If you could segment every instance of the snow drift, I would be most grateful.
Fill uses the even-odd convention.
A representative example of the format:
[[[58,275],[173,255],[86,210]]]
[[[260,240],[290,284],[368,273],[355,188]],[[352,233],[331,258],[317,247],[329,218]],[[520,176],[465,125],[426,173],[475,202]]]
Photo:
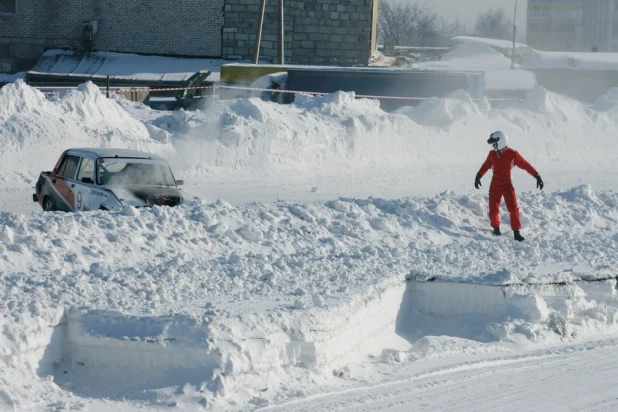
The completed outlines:
[[[610,330],[618,323],[613,252],[618,246],[614,222],[618,217],[618,196],[612,192],[596,192],[585,186],[564,193],[524,195],[521,200],[524,223],[532,233],[524,244],[515,244],[507,237],[494,239],[484,227],[486,197],[445,194],[432,198],[382,199],[340,199],[318,204],[277,203],[234,206],[222,201],[211,204],[192,202],[177,208],[128,209],[115,213],[0,214],[2,233],[0,237],[0,301],[4,302],[1,353],[7,363],[6,380],[16,366],[42,377],[51,375],[61,388],[81,397],[122,397],[130,399],[157,399],[161,388],[186,384],[184,402],[225,406],[229,396],[262,405],[291,375],[349,376],[346,365],[365,353],[374,353],[385,362],[414,360],[428,349],[418,340],[426,336],[446,334],[487,344],[485,350],[504,350],[501,343],[558,342]],[[10,399],[24,403],[24,397],[10,387]],[[580,280],[595,281],[589,287]]]

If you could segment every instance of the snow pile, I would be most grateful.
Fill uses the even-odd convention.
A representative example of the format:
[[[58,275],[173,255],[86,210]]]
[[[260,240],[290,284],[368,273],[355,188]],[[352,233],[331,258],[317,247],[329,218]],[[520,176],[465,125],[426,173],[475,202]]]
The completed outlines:
[[[618,108],[618,87],[614,87],[609,89],[605,95],[600,96],[597,100],[593,105],[594,109],[601,112],[612,111],[616,112],[616,108]]]
[[[441,61],[449,61],[455,59],[464,59],[476,57],[477,58],[483,58],[485,64],[487,59],[493,59],[501,62],[500,65],[506,64],[507,60],[510,62],[504,55],[497,51],[491,46],[484,43],[466,41],[460,44],[451,51],[443,55]]]
[[[521,196],[522,219],[529,239],[520,245],[507,236],[493,238],[486,226],[486,197],[445,193],[434,198],[380,199],[342,199],[312,204],[283,202],[233,206],[223,201],[214,203],[192,202],[177,208],[128,209],[118,212],[23,214],[0,213],[0,301],[2,305],[2,354],[8,362],[4,378],[13,402],[34,402],[10,384],[8,376],[16,369],[44,385],[50,373],[63,390],[79,395],[72,403],[80,403],[81,396],[178,400],[179,396],[158,391],[188,383],[180,397],[186,402],[225,406],[228,400],[263,403],[280,392],[282,383],[298,375],[349,376],[346,365],[366,353],[379,354],[383,362],[414,360],[432,348],[416,342],[425,336],[442,334],[491,344],[485,350],[503,350],[496,343],[552,342],[587,335],[616,326],[615,280],[601,280],[618,274],[612,258],[617,243],[618,195],[584,186],[565,192]],[[581,286],[581,279],[598,280],[598,286]],[[289,397],[299,388],[292,384],[282,391]],[[566,291],[553,283],[572,284]]]
[[[4,179],[18,174],[30,180],[35,179],[41,170],[51,170],[62,151],[72,147],[119,147],[168,153],[174,149],[168,145],[163,145],[151,137],[148,127],[131,116],[112,100],[106,99],[91,82],[47,100],[42,93],[27,85],[21,79],[0,89],[0,141],[3,148],[0,154],[0,169]]]
[[[602,71],[600,70],[614,71],[618,70],[618,54],[614,53],[565,52],[550,52],[534,50],[526,55],[523,59],[521,64],[524,69],[528,70],[551,69],[568,69],[573,70],[578,69],[593,70]]]
[[[473,38],[462,38],[462,42],[455,47],[455,49],[445,54],[440,61],[421,63],[416,66],[420,68],[465,71],[483,71],[485,75],[485,89],[490,90],[530,90],[536,87],[535,75],[531,72],[520,69],[519,65],[515,64],[515,70],[511,70],[511,59],[495,49],[496,45],[486,43],[482,41],[477,41]]]
[[[512,41],[479,37],[471,36],[458,36],[451,38],[451,42],[461,43],[466,44],[475,44],[489,46],[495,48],[508,50],[510,52],[513,46]],[[528,45],[518,42],[515,43],[516,50],[522,48],[526,49],[530,47]]]
[[[113,212],[0,214],[0,409],[34,410],[51,409],[132,410],[147,406],[193,410],[199,408],[248,410],[304,397],[376,378],[373,369],[389,374],[400,365],[461,354],[503,353],[540,344],[556,344],[616,332],[617,315],[615,251],[618,247],[618,195],[609,189],[616,187],[616,100],[612,89],[592,109],[542,89],[531,91],[524,101],[491,107],[461,92],[389,114],[380,110],[377,102],[342,92],[320,97],[298,96],[293,105],[278,105],[255,98],[217,102],[203,111],[162,113],[116,98],[104,99],[92,84],[49,99],[19,81],[0,90],[0,172],[31,181],[52,167],[61,151],[72,146],[112,146],[152,151],[169,159],[177,176],[209,192],[217,184],[233,187],[233,176],[248,176],[267,186],[277,179],[294,183],[299,176],[314,184],[320,177],[345,187],[343,176],[378,178],[376,187],[397,186],[408,195],[431,193],[430,197],[376,197],[330,196],[325,200],[252,203],[248,194],[240,204],[191,200],[177,208],[132,209]],[[547,190],[528,193],[535,180],[520,171],[514,172],[526,242],[513,242],[505,209],[501,215],[504,236],[495,239],[487,226],[487,192],[472,192],[473,177],[487,153],[486,135],[499,128],[510,134],[513,146],[542,172]],[[3,197],[14,189],[5,179]]]
[[[0,141],[5,148],[1,155],[0,170],[3,176],[20,175],[33,182],[41,170],[50,170],[63,150],[70,147],[121,147],[149,151],[167,157],[177,175],[192,187],[214,176],[261,176],[278,179],[282,176],[323,176],[373,174],[377,170],[406,170],[409,175],[425,175],[426,185],[434,190],[470,188],[469,181],[460,171],[466,170],[473,176],[486,152],[485,136],[495,130],[503,130],[511,136],[513,147],[520,151],[534,166],[549,158],[541,174],[553,173],[554,187],[569,188],[564,183],[564,159],[569,159],[569,173],[594,173],[596,187],[609,188],[603,177],[611,174],[617,161],[615,151],[606,150],[613,145],[612,136],[616,134],[615,105],[610,98],[603,102],[603,114],[540,88],[528,93],[525,101],[504,103],[493,109],[485,101],[475,102],[464,92],[457,92],[447,99],[431,99],[418,106],[399,109],[396,113],[384,113],[375,100],[355,99],[353,93],[340,92],[324,96],[299,96],[293,105],[280,105],[254,98],[217,102],[204,111],[188,112],[180,110],[169,113],[150,110],[141,105],[103,98],[92,84],[45,102],[40,94],[21,82],[2,88],[3,126],[0,130]],[[445,156],[452,160],[449,168],[436,167]]]

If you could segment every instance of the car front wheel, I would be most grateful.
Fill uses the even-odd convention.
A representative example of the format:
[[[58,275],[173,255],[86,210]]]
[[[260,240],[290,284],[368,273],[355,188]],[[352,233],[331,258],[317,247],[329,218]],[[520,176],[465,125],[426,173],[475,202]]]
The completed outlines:
[[[55,206],[55,204],[52,198],[48,196],[47,195],[44,199],[43,204],[43,210],[46,211],[55,211],[57,210]]]

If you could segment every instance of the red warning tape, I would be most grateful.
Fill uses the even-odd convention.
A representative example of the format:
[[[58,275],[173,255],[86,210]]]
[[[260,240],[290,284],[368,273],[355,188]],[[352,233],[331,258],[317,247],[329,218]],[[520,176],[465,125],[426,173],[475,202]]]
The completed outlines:
[[[327,95],[332,93],[326,92],[313,92],[293,90],[285,90],[262,88],[256,88],[239,86],[217,85],[212,86],[201,86],[170,88],[141,88],[119,89],[110,89],[109,93],[121,93],[147,91],[149,92],[168,91],[197,90],[212,89],[216,92],[216,88],[243,90],[252,91],[262,91],[276,93],[300,93],[314,95]],[[360,98],[385,99],[402,100],[429,100],[436,97],[414,97],[392,96],[368,95],[362,95],[356,94],[355,97]],[[488,101],[521,101],[521,98],[487,98]],[[51,91],[47,92],[41,92],[44,94],[57,94],[62,93],[59,91]],[[107,89],[100,89],[101,93],[106,93]],[[482,99],[471,99],[477,101]]]

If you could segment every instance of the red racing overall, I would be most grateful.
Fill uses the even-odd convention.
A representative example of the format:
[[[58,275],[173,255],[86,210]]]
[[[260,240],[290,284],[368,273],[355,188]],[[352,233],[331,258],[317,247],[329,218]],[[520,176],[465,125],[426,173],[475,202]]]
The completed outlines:
[[[489,215],[491,226],[497,228],[500,224],[499,209],[502,196],[504,196],[505,202],[510,215],[510,221],[512,230],[517,231],[521,230],[521,225],[517,200],[515,191],[511,177],[511,170],[515,166],[525,170],[532,176],[536,176],[539,173],[516,151],[507,147],[500,153],[492,150],[478,172],[482,177],[491,167],[493,170],[493,175],[489,191]]]

